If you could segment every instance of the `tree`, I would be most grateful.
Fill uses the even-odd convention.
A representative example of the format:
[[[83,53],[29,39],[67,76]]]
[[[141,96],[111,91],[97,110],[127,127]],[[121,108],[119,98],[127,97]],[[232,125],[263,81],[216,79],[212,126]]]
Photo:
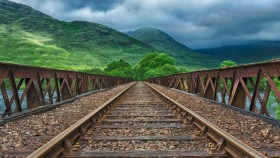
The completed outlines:
[[[151,53],[142,58],[133,69],[131,65],[127,62],[121,59],[117,61],[113,61],[107,65],[107,66],[102,73],[110,75],[128,78],[134,78],[134,80],[144,80],[148,78],[161,76],[178,73],[179,71],[182,72],[186,70],[182,68],[178,70],[175,66],[175,60],[170,56],[164,53]]]
[[[220,67],[222,68],[229,67],[236,66],[236,63],[234,61],[230,60],[224,60],[223,62],[222,60]]]
[[[107,74],[111,75],[116,76],[127,78],[133,78],[133,69],[131,65],[127,62],[121,59],[117,61],[113,61],[107,65],[107,66],[104,70]]]
[[[177,73],[178,71],[175,66],[169,64],[165,64],[165,65],[154,68],[156,69],[151,69],[146,72],[144,76],[145,79],[155,77],[167,75]]]
[[[152,53],[147,55],[139,61],[137,65],[135,66],[134,71],[135,74],[134,77],[137,80],[144,80],[151,77],[161,76],[174,73],[177,73],[178,71],[174,65],[175,64],[175,60],[170,56],[164,53]]]
[[[104,70],[108,72],[110,72],[119,68],[123,68],[130,67],[132,66],[127,62],[121,59],[117,61],[113,61],[107,65],[107,66]]]

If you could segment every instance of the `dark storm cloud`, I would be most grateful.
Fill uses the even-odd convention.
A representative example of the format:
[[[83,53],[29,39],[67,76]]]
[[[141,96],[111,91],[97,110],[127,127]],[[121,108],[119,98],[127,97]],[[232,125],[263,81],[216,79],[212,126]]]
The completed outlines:
[[[119,5],[124,1],[122,0],[60,0],[61,2],[65,4],[65,10],[69,11],[74,10],[81,9],[86,7],[90,7],[93,11],[106,11],[110,10]],[[48,0],[43,0],[46,1]]]
[[[271,6],[262,7],[261,5],[257,6],[252,5],[250,6],[243,6],[241,2],[241,4],[228,4],[220,5],[205,11],[202,15],[195,20],[193,20],[194,25],[201,26],[210,27],[217,31],[217,35],[221,34],[222,35],[237,35],[252,34],[260,32],[264,29],[269,25],[274,23],[280,21],[280,3],[278,2]]]
[[[244,0],[159,0],[39,0],[13,0],[30,6],[54,17],[68,21],[77,20],[83,20],[101,23],[109,26],[121,31],[127,31],[143,27],[154,27],[163,30],[172,36],[177,40],[193,48],[216,46],[226,44],[232,44],[260,40],[280,40],[280,0],[252,0],[248,1]]]

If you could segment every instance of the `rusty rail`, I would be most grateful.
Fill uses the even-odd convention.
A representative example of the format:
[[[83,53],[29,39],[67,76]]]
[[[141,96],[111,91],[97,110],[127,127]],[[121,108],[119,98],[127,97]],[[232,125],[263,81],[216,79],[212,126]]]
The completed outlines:
[[[28,156],[28,158],[55,157],[99,157],[98,152],[103,154],[111,151],[93,150],[78,149],[81,145],[78,140],[81,139],[87,140],[92,139],[92,129],[96,127],[97,124],[102,122],[103,119],[106,119],[107,114],[114,106],[117,101],[122,99],[126,92],[130,94],[127,90],[134,86],[131,85],[98,108],[61,133],[43,146],[38,149]],[[195,137],[205,138],[207,137],[213,141],[213,143],[209,144],[209,151],[207,151],[207,157],[214,157],[218,155],[222,157],[239,157],[246,158],[244,157],[257,158],[264,158],[265,156],[224,131],[204,118],[187,108],[163,94],[159,91],[153,88],[148,85],[150,89],[162,99],[172,111],[178,114],[187,125],[198,127],[195,133]],[[118,150],[113,154],[108,154],[104,157],[150,157],[150,155],[139,154],[139,151],[135,150]],[[198,156],[200,154],[194,152],[185,157]],[[151,157],[158,157],[158,154],[165,151],[160,151]],[[177,150],[171,151],[168,154],[172,153],[176,155]],[[167,153],[166,157],[172,157],[175,155],[168,155]],[[159,104],[145,104],[151,106]],[[145,150],[146,154],[147,153],[152,151]],[[117,120],[121,122],[126,120]],[[157,122],[162,120],[153,120]],[[135,107],[136,104],[130,105]],[[164,138],[168,140],[171,138]],[[186,152],[187,154],[187,150],[182,150]],[[115,138],[111,139],[115,141]],[[203,149],[198,151],[204,151]]]
[[[209,148],[209,152],[212,154],[223,153],[227,153],[232,157],[237,158],[237,157],[241,158],[245,157],[256,158],[264,158],[265,156],[251,147],[247,145],[241,141],[231,135],[218,127],[214,124],[209,121],[188,108],[184,106],[176,101],[170,98],[156,89],[147,84],[155,93],[172,107],[173,107],[173,110],[180,114],[180,117],[187,121],[188,124],[192,124],[198,128],[199,130],[197,134],[198,136],[202,136],[205,135],[209,138],[215,142],[215,143],[210,145]]]
[[[44,158],[42,157],[48,158],[52,158],[57,157],[62,154],[60,153],[67,152],[73,152],[73,147],[72,145],[78,138],[86,135],[86,131],[91,128],[94,124],[100,120],[100,117],[104,115],[115,102],[119,100],[124,93],[136,83],[134,83],[125,89],[93,111],[61,133],[54,138],[43,146],[38,149],[28,156],[28,158]]]
[[[78,95],[86,93],[92,91],[102,89],[119,85],[131,81],[128,79],[124,78],[101,75],[89,74],[80,72],[59,70],[45,68],[35,67],[4,63],[0,63],[0,85],[3,98],[5,106],[5,109],[1,117],[4,118],[15,113],[23,111],[22,103],[26,100],[27,109],[30,109],[59,102],[70,99]],[[13,104],[15,105],[15,109],[11,109]],[[11,90],[11,94],[9,96],[8,91]]]
[[[197,94],[198,96],[213,100],[235,106],[241,108],[245,109],[246,105],[246,97],[249,99],[250,103],[249,111],[251,111],[262,115],[271,116],[266,106],[271,92],[274,93],[277,99],[280,100],[280,92],[276,85],[274,79],[280,79],[280,61],[270,61],[272,62],[260,63],[256,64],[225,68],[191,72],[187,73],[183,73],[153,78],[146,80],[149,82],[168,87],[186,91],[190,93]],[[260,103],[261,107],[259,108],[256,107],[257,100]],[[261,82],[264,82],[265,86],[263,90],[261,88]],[[263,96],[259,93],[261,91],[265,92]],[[252,89],[253,93],[251,94],[249,89]],[[221,97],[217,96],[220,92]]]

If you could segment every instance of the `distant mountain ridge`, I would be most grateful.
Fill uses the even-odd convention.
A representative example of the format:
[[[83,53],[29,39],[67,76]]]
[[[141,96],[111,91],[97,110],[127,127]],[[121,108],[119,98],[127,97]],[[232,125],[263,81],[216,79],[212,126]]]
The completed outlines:
[[[166,33],[158,29],[152,28],[141,28],[134,31],[130,31],[125,33],[128,34],[128,35],[142,42],[152,46],[157,49],[166,52],[172,56],[176,59],[178,65],[185,65],[190,69],[198,69],[213,68],[218,66],[220,61],[214,58],[209,55],[207,55],[200,53],[194,51],[183,44],[178,42],[169,35]]]
[[[54,68],[78,70],[88,69],[98,67],[103,67],[113,60],[123,59],[135,65],[138,60],[147,54],[155,51],[155,48],[152,47],[113,29],[104,25],[89,22],[79,21],[67,22],[58,20],[52,17],[42,13],[28,6],[4,0],[0,0],[0,60],[3,62],[7,62],[38,66],[44,66]]]
[[[259,41],[254,43],[235,45],[228,45],[214,48],[202,49],[198,49],[194,51],[196,51],[204,54],[213,56],[220,60],[232,60],[239,64],[245,64],[249,63],[260,62],[268,60],[275,58],[280,58],[280,41]]]

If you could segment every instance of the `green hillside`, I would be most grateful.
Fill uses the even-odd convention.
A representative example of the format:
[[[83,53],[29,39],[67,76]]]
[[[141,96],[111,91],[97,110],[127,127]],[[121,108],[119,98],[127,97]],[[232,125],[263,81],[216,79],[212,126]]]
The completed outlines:
[[[280,58],[280,41],[259,41],[261,42],[249,43],[251,44],[234,45],[230,45],[214,48],[196,50],[196,51],[209,55],[211,55],[221,60],[227,60],[229,59],[234,61],[238,64],[244,64],[258,62],[269,60],[275,58]]]
[[[212,57],[211,56],[199,53],[192,50],[186,46],[180,43],[175,40],[170,36],[164,32],[160,30],[153,28],[143,28],[133,31],[127,32],[128,35],[143,42],[144,43],[148,44],[159,50],[166,52],[176,59],[177,64],[179,65],[186,66],[190,69],[194,70],[197,69],[201,69],[218,67],[220,61],[219,61]]]
[[[81,70],[96,67],[104,67],[113,60],[123,59],[134,65],[142,57],[149,53],[154,51],[154,48],[113,29],[100,24],[80,21],[68,22],[61,21],[51,17],[22,4],[19,4],[4,0],[0,0],[0,61],[38,66],[43,66],[62,69],[68,69]]]

